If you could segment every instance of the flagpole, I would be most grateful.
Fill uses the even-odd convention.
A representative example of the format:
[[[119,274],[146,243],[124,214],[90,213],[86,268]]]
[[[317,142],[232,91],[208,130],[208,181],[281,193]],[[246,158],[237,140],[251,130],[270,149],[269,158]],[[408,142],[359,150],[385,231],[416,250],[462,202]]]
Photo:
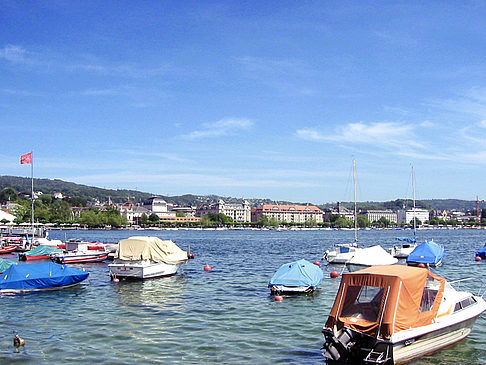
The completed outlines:
[[[33,151],[31,151],[32,156],[31,171],[31,216],[32,236],[32,241],[34,238],[34,184],[33,182],[34,166]]]

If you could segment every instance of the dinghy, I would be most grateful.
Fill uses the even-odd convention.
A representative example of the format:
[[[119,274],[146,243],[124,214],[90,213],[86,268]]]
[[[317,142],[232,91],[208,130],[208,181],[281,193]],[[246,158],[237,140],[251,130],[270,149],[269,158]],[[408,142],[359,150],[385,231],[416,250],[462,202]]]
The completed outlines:
[[[303,259],[282,265],[275,273],[269,282],[268,286],[270,289],[272,294],[287,294],[310,293],[316,289],[323,279],[323,271],[317,265],[313,264],[306,260]]]
[[[323,330],[325,338],[324,355],[328,360],[356,364],[397,364],[413,360],[447,347],[463,339],[471,332],[474,322],[486,309],[486,303],[482,297],[454,289],[445,279],[434,274],[426,269],[401,265],[375,266],[355,272],[343,274],[340,286],[328,319]]]

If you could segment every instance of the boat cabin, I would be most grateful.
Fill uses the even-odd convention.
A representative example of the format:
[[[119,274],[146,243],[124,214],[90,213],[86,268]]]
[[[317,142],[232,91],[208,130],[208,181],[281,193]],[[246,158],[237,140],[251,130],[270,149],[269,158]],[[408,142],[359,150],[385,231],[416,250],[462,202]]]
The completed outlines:
[[[403,330],[426,325],[432,323],[437,314],[442,300],[446,280],[425,269],[400,265],[383,265],[375,266],[351,273],[343,274],[342,281],[329,317],[326,324],[326,328],[338,328],[347,327],[374,337],[385,339],[389,339],[393,334]]]

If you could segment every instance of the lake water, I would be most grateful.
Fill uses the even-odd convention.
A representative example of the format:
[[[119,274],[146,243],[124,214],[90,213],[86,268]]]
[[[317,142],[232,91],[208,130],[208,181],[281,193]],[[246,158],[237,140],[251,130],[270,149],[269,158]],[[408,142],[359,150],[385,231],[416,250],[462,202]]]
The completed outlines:
[[[271,363],[326,364],[321,352],[323,341],[321,330],[328,316],[340,279],[329,279],[329,272],[335,268],[323,267],[325,278],[319,291],[310,296],[286,297],[283,302],[274,302],[267,287],[268,281],[281,264],[303,258],[312,262],[322,257],[323,252],[334,244],[353,241],[353,231],[100,231],[51,231],[50,238],[78,238],[96,241],[114,242],[133,235],[152,235],[174,240],[184,250],[189,245],[197,257],[182,267],[176,276],[145,281],[112,283],[106,263],[77,265],[90,272],[90,278],[80,285],[63,290],[19,295],[0,295],[0,307],[2,315],[0,338],[0,364],[74,363],[123,364],[266,364]],[[486,230],[427,230],[416,233],[420,241],[433,239],[445,246],[446,254],[443,266],[432,271],[451,280],[474,276],[477,280],[464,282],[463,288],[476,292],[484,288],[486,262],[475,263],[474,252],[486,243]],[[466,340],[448,349],[417,361],[412,364],[486,364],[486,313],[477,321],[471,334]],[[385,248],[392,247],[396,236],[412,235],[412,231],[360,231],[359,238],[362,247],[380,244]],[[16,354],[13,345],[13,330],[26,340],[25,348]],[[212,271],[203,271],[205,264],[212,265]],[[3,256],[15,260],[16,255]]]

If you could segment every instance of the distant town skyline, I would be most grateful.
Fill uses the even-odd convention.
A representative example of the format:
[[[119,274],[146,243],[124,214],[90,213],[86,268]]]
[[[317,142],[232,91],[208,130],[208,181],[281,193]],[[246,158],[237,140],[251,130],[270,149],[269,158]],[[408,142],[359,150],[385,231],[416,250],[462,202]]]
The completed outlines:
[[[367,3],[353,1],[335,3],[303,2],[294,3],[217,1],[157,2],[22,2],[7,0],[0,2],[0,119],[3,145],[0,154],[0,175],[30,177],[30,167],[20,164],[20,156],[33,151],[34,177],[56,179],[109,189],[130,189],[168,196],[188,194],[242,197],[320,204],[353,200],[352,160],[356,158],[358,175],[358,201],[385,201],[412,197],[410,170],[415,169],[417,199],[486,199],[486,67],[482,61],[485,51],[486,4],[479,2],[415,3],[397,1]]]

